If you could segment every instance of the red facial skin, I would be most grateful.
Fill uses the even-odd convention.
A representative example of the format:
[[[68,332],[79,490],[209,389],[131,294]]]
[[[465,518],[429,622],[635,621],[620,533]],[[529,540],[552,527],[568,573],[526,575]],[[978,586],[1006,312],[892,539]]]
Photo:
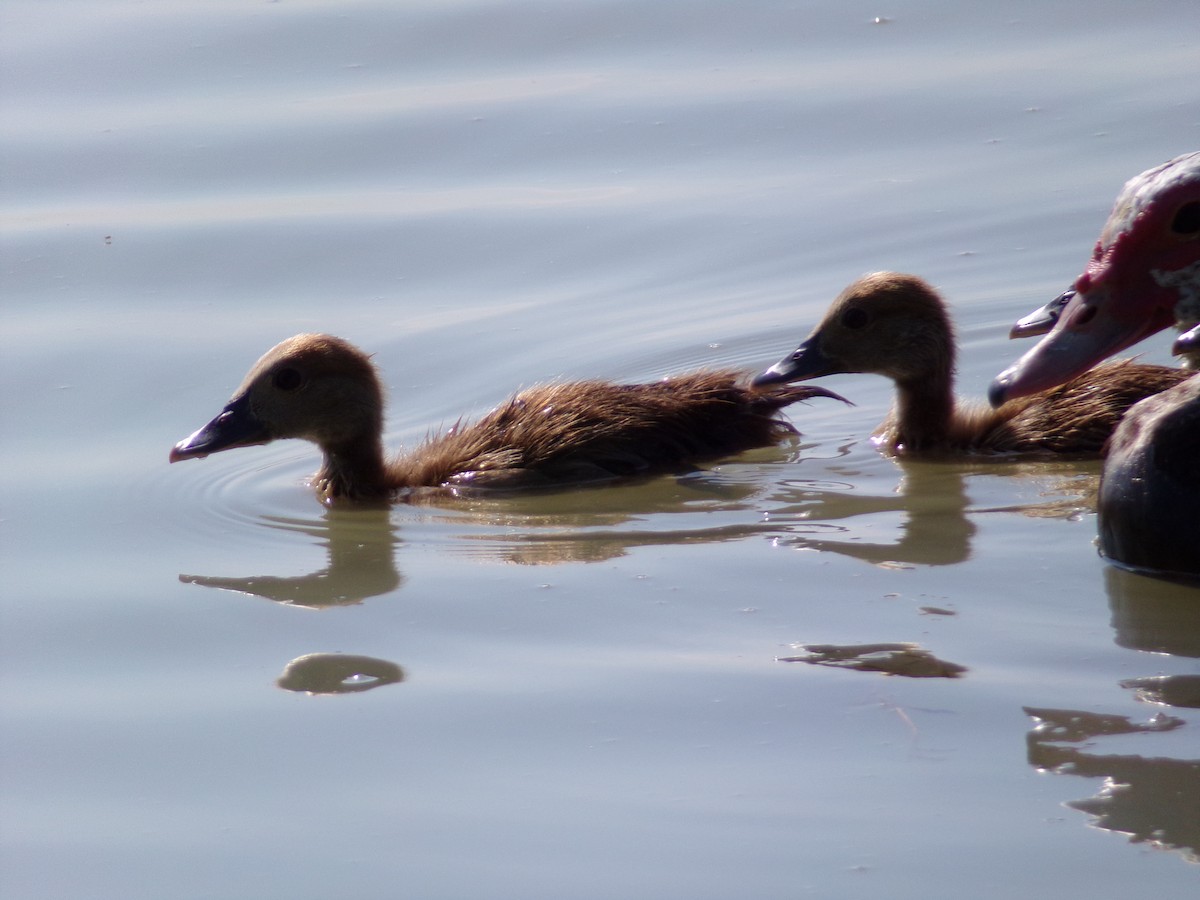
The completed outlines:
[[[1067,303],[1052,331],[1031,350],[994,380],[988,395],[994,405],[1055,386],[1077,376],[1101,360],[1177,322],[1185,325],[1200,315],[1200,221],[1194,211],[1200,202],[1200,150],[1177,158],[1131,179],[1119,196],[1086,268],[1073,285],[1077,295]]]

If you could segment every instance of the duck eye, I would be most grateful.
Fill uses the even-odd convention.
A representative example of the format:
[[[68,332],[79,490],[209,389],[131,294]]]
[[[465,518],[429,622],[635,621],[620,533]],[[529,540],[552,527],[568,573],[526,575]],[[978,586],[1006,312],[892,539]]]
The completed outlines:
[[[1171,229],[1174,233],[1183,235],[1200,232],[1200,201],[1194,201],[1185,204],[1177,211],[1171,225]]]
[[[866,325],[869,317],[866,311],[858,307],[854,307],[846,311],[841,318],[841,322],[844,327],[855,330],[859,329]]]
[[[279,370],[274,375],[272,381],[273,385],[280,390],[288,392],[294,391],[301,386],[304,380],[300,371],[294,368],[288,367]]]

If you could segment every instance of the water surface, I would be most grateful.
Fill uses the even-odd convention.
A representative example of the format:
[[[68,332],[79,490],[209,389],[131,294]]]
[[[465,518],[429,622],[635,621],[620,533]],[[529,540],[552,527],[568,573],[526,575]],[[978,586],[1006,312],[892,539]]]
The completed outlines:
[[[299,330],[332,331],[371,349],[390,386],[388,440],[408,445],[464,414],[480,414],[519,386],[557,377],[645,379],[700,366],[764,367],[797,344],[845,282],[887,267],[925,275],[952,300],[962,343],[960,391],[975,395],[1022,349],[1004,337],[1012,320],[1056,294],[1079,273],[1120,184],[1143,169],[1200,145],[1199,20],[1192,3],[1007,5],[726,2],[11,2],[0,10],[2,56],[4,509],[3,891],[10,897],[535,897],[929,896],[951,883],[975,897],[1187,895],[1198,876],[1200,592],[1106,568],[1094,550],[1096,464],[899,463],[879,456],[866,438],[889,406],[889,385],[869,376],[827,379],[857,406],[815,402],[793,413],[803,437],[684,477],[553,495],[360,510],[323,510],[303,483],[316,464],[311,447],[290,442],[167,467],[168,448],[216,413],[258,354]],[[789,662],[803,644],[907,643],[967,669],[958,678],[916,678]],[[347,656],[370,657],[375,676],[343,682]],[[1138,348],[1166,363],[1168,337]]]

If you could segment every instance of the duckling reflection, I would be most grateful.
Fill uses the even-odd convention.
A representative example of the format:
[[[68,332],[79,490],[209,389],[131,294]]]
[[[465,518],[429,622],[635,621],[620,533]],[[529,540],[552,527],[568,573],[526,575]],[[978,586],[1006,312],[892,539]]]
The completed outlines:
[[[983,513],[1006,512],[1032,517],[1070,518],[1083,510],[1094,510],[1099,467],[1097,463],[1028,462],[1010,461],[1001,466],[970,460],[957,462],[894,458],[887,462],[901,469],[901,479],[892,494],[851,494],[861,482],[861,470],[848,470],[847,483],[828,482],[823,486],[801,487],[793,484],[774,498],[786,504],[770,513],[771,521],[788,534],[780,543],[799,548],[834,552],[874,565],[908,565],[935,566],[952,565],[969,559],[976,528],[972,517]],[[967,493],[968,477],[1039,479],[1037,500],[1000,508],[972,506]],[[903,520],[888,532],[899,535],[895,541],[883,543],[858,540],[876,530],[878,519],[903,514]],[[854,519],[852,525],[835,523]]]
[[[1025,712],[1038,722],[1027,735],[1028,762],[1037,769],[1062,774],[1105,779],[1105,785],[1093,798],[1067,803],[1069,807],[1090,814],[1099,828],[1128,835],[1131,841],[1179,851],[1190,861],[1200,861],[1200,761],[1130,755],[1104,755],[1095,752],[1096,740],[1105,736],[1139,733],[1149,734],[1173,731],[1186,723],[1181,719],[1161,713],[1140,725],[1123,716],[1099,714],[1075,710],[1025,707]]]
[[[311,694],[329,694],[358,693],[403,681],[405,676],[401,667],[389,661],[367,656],[332,653],[311,653],[291,660],[276,682],[279,687],[291,691]]]
[[[325,508],[322,523],[310,520],[299,522],[280,519],[267,520],[272,527],[319,536],[327,549],[328,566],[310,574],[291,577],[272,576],[224,577],[181,574],[178,579],[183,582],[261,597],[288,605],[316,608],[356,604],[372,597],[391,593],[400,587],[403,580],[394,563],[394,549],[399,540],[390,521],[388,508]]]
[[[968,559],[975,526],[965,514],[968,506],[964,473],[949,466],[910,460],[896,460],[903,473],[895,494],[880,496],[850,494],[853,484],[793,485],[784,507],[771,511],[770,520],[789,535],[779,542],[796,548],[830,551],[875,565],[911,564],[929,566],[951,565]],[[872,526],[862,525],[863,520],[900,513],[905,517],[896,530],[897,540],[889,542],[856,541],[856,535],[868,532]],[[834,521],[855,519],[855,526],[835,525]],[[812,534],[840,534],[838,538],[817,537]]]
[[[737,466],[792,459],[812,445],[795,443],[750,452],[737,463],[646,483],[564,493],[514,495],[504,498],[476,497],[445,505],[337,505],[323,508],[321,520],[261,519],[271,527],[317,536],[327,548],[327,567],[299,577],[179,575],[182,582],[263,597],[285,604],[314,608],[352,604],[400,589],[404,580],[393,558],[401,540],[397,533],[402,528],[420,539],[443,541],[440,550],[489,562],[528,565],[599,562],[625,556],[633,547],[731,541],[777,533],[775,524],[763,521],[760,511],[765,488],[740,472]],[[639,527],[648,517],[670,515],[679,527],[651,530]],[[745,522],[730,522],[730,514],[745,513]],[[717,520],[710,514],[716,510],[724,514]]]
[[[968,671],[967,667],[941,659],[916,643],[902,642],[898,643],[877,643],[853,645],[811,644],[793,645],[798,649],[805,651],[804,655],[776,658],[780,662],[803,662],[808,664],[914,678],[957,678]]]
[[[452,553],[518,565],[551,565],[563,563],[598,562],[626,556],[634,547],[723,542],[773,534],[778,529],[760,516],[764,487],[747,479],[734,467],[724,467],[634,486],[615,486],[602,491],[520,496],[504,499],[474,498],[467,509],[453,507],[400,510],[397,515],[409,517],[415,515],[449,525],[456,530],[455,540],[446,547]],[[647,529],[643,525],[648,518],[658,518],[665,523],[678,523],[676,527]],[[763,461],[779,456],[780,449],[758,450]],[[743,513],[745,521],[729,521]]]

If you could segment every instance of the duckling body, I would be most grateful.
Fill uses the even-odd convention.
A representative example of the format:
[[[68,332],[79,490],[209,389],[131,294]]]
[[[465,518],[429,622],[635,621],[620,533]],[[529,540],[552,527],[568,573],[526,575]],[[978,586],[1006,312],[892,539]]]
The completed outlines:
[[[829,391],[813,387],[753,389],[737,371],[697,372],[647,384],[622,385],[597,380],[543,385],[524,390],[471,425],[460,423],[409,452],[386,460],[382,446],[383,394],[377,373],[366,354],[344,340],[327,335],[304,334],[290,338],[268,351],[252,368],[221,414],[171,450],[171,462],[284,438],[304,438],[319,445],[325,457],[313,483],[322,500],[388,498],[416,488],[513,489],[560,486],[684,470],[702,462],[777,443],[796,430],[778,415],[789,404],[819,396],[844,399]]]
[[[896,383],[896,402],[890,414],[875,433],[875,443],[886,452],[949,455],[968,453],[1000,453],[1027,456],[1077,455],[1098,457],[1121,416],[1133,404],[1178,383],[1188,375],[1176,369],[1123,362],[1111,364],[1059,388],[993,408],[955,401],[953,383],[956,354],[954,330],[943,300],[929,284],[914,275],[880,271],[856,280],[839,295],[819,325],[795,352],[756,378],[756,385],[795,381],[839,373],[872,373],[887,376]]]

